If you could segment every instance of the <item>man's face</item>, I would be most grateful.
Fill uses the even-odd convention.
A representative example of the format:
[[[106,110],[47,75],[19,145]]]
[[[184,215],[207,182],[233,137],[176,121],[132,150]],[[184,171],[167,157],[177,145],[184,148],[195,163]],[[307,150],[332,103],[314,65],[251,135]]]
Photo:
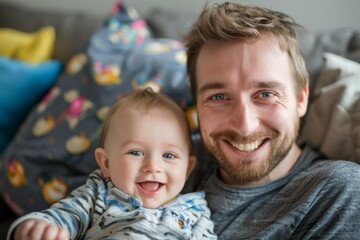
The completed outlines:
[[[262,184],[279,178],[287,174],[298,158],[300,150],[295,143],[299,126],[299,118],[305,114],[307,105],[308,88],[306,86],[298,96],[295,91],[295,82],[292,72],[292,67],[287,53],[281,51],[275,38],[267,34],[256,41],[242,42],[219,42],[207,43],[201,50],[197,62],[197,104],[201,133],[204,143],[220,164],[221,179],[229,184],[252,185]]]

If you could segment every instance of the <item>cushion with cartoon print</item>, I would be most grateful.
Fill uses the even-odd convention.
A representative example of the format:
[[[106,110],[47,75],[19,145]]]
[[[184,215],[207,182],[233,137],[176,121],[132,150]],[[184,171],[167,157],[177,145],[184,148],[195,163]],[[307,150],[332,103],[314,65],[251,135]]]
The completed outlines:
[[[87,176],[98,167],[93,154],[97,146],[101,129],[102,120],[109,107],[121,95],[136,88],[152,87],[156,91],[160,91],[168,95],[184,108],[191,104],[191,95],[186,70],[184,45],[180,42],[169,39],[157,39],[153,38],[144,20],[139,17],[133,9],[124,5],[118,5],[119,11],[108,19],[104,25],[92,35],[90,42],[85,51],[77,54],[68,62],[65,71],[59,78],[54,86],[29,114],[20,130],[4,152],[0,162],[0,193],[8,205],[19,215],[46,208],[56,201],[64,197],[75,188],[85,183]]]

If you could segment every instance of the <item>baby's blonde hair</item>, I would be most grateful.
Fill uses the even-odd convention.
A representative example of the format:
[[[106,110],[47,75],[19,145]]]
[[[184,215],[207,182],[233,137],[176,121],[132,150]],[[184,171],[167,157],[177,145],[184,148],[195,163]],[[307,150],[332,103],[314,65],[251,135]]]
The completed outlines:
[[[123,109],[132,109],[140,112],[143,114],[147,114],[154,110],[158,109],[162,109],[166,110],[171,114],[175,116],[184,127],[185,131],[186,139],[188,139],[189,149],[190,154],[192,154],[192,147],[191,132],[190,127],[185,114],[182,108],[169,97],[161,93],[155,93],[151,88],[147,88],[143,90],[141,89],[135,90],[123,96],[113,104],[106,116],[103,124],[102,131],[98,147],[104,148],[105,143],[110,126],[111,120],[117,111]]]

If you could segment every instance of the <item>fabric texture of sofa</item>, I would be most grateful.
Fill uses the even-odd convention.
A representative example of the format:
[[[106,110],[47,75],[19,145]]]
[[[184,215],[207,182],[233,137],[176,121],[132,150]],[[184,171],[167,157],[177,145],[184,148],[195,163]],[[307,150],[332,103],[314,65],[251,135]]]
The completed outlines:
[[[155,9],[146,16],[136,16],[130,7],[118,10],[115,15],[99,17],[83,13],[70,13],[54,11],[41,11],[16,5],[0,4],[0,28],[8,28],[26,32],[35,32],[46,26],[53,26],[56,34],[52,59],[63,64],[63,70],[35,103],[21,122],[16,133],[1,154],[0,163],[0,190],[2,199],[0,205],[0,240],[4,238],[10,223],[18,216],[27,212],[41,209],[58,199],[51,194],[52,184],[63,187],[64,191],[56,197],[62,197],[75,187],[82,183],[92,169],[96,167],[92,152],[96,145],[102,117],[106,108],[120,95],[134,88],[150,86],[155,87],[169,95],[183,107],[192,122],[194,141],[198,143],[197,152],[205,159],[212,161],[200,143],[196,122],[196,116],[188,87],[185,65],[184,47],[181,41],[181,34],[188,30],[196,16],[162,9]],[[358,113],[357,102],[358,94],[357,89],[350,93],[340,90],[335,101],[322,105],[332,92],[326,91],[340,86],[340,89],[355,86],[354,81],[360,81],[360,74],[357,66],[360,61],[360,29],[335,29],[331,31],[300,35],[299,39],[310,75],[310,101],[309,112],[302,125],[306,132],[301,134],[300,142],[308,142],[329,156],[359,162],[357,155],[360,143],[353,134],[359,122],[350,120]],[[346,153],[333,155],[331,146],[343,143],[354,145],[354,149],[350,148]],[[343,132],[339,143],[336,139],[338,124],[351,121]],[[321,109],[325,105],[327,117],[323,117]],[[197,176],[191,176],[189,181],[197,181]],[[41,169],[44,164],[51,165],[51,168]],[[336,121],[341,112],[343,121]],[[351,74],[351,83],[345,79]],[[312,122],[316,122],[316,130],[312,126]],[[317,133],[319,125],[323,131]],[[199,169],[206,164],[198,164]]]

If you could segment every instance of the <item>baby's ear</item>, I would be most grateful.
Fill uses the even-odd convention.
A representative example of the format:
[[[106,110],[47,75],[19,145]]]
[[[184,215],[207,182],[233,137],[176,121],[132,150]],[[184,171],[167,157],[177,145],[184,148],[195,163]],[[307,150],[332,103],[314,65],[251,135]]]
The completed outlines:
[[[108,156],[105,150],[106,149],[101,148],[97,148],[95,151],[95,157],[98,164],[101,170],[104,177],[105,179],[110,178],[109,167],[109,163]]]
[[[186,178],[188,178],[193,170],[196,164],[196,157],[194,155],[190,155],[189,160],[188,168],[187,169]]]

